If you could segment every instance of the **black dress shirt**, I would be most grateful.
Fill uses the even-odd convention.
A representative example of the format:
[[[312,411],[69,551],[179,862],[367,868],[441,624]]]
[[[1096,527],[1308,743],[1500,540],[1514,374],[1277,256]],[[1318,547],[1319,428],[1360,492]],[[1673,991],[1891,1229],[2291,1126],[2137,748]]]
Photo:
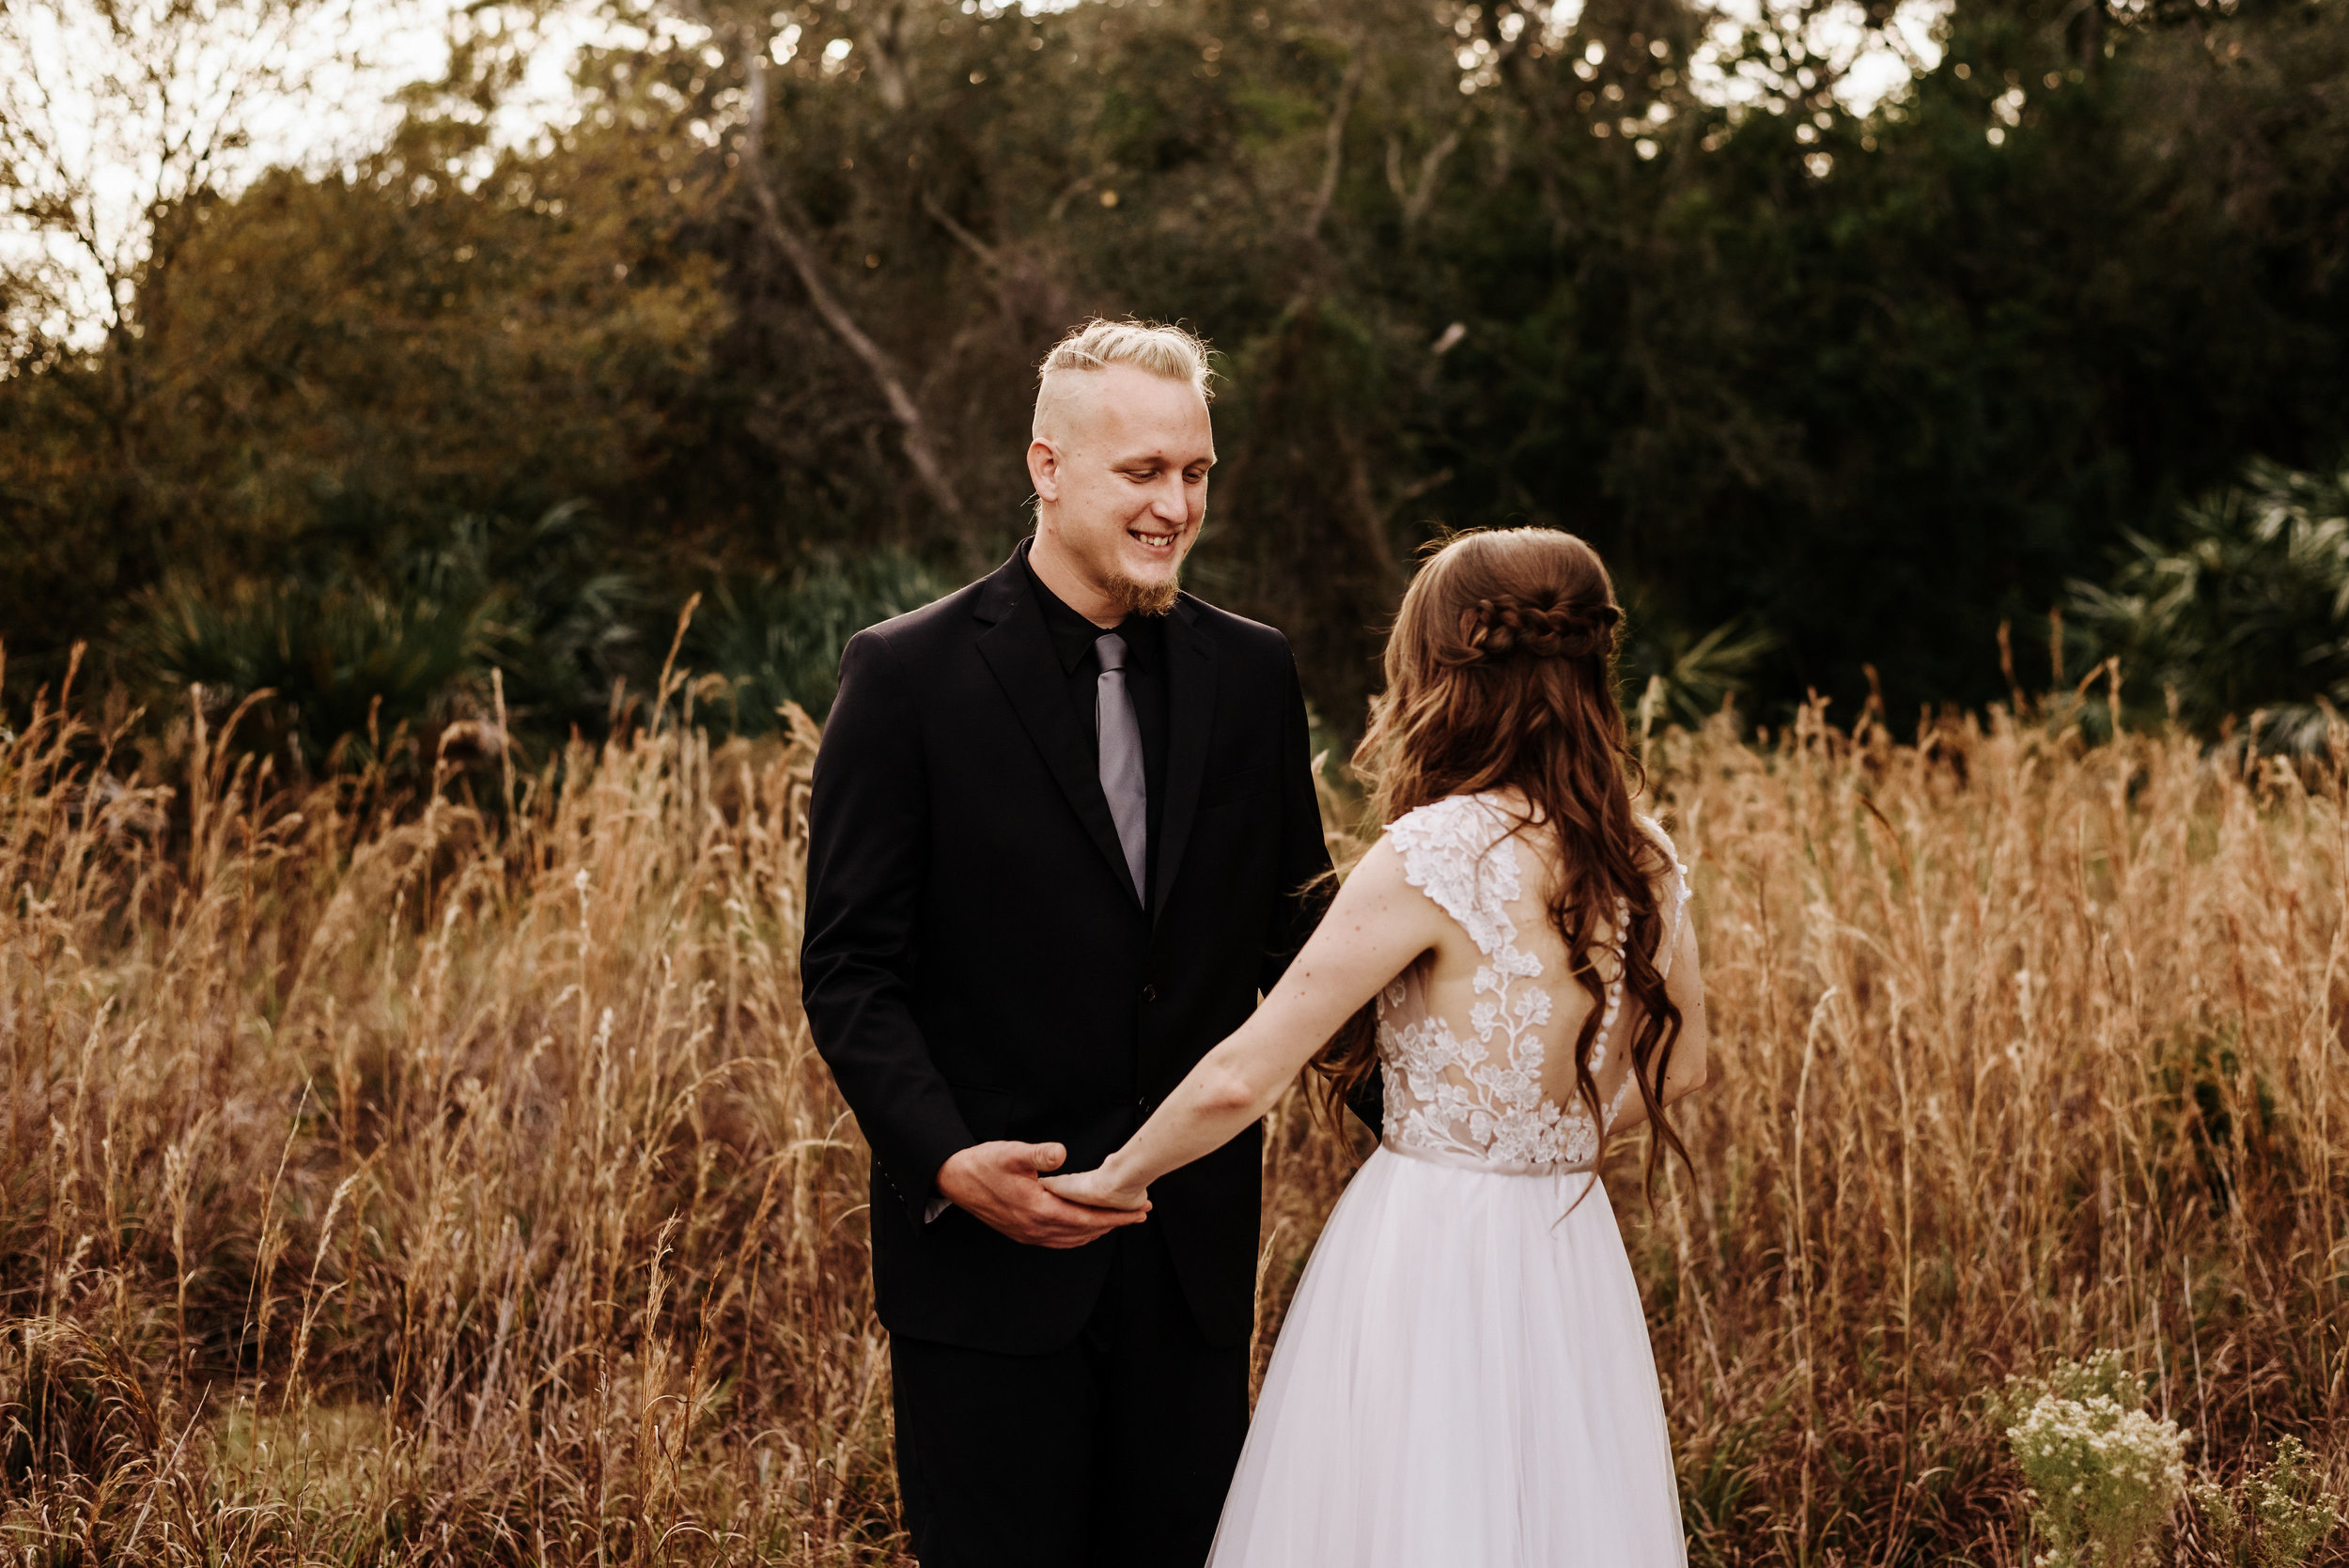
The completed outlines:
[[[1098,751],[1097,710],[1099,665],[1097,639],[1113,629],[1128,644],[1127,689],[1134,706],[1143,752],[1146,801],[1146,866],[1150,885],[1143,890],[1144,908],[1150,908],[1155,897],[1168,751],[1165,617],[1129,613],[1118,627],[1105,629],[1066,605],[1043,582],[1027,558],[1032,541],[1022,541],[1019,554],[1047,627],[1058,663],[1066,676],[1068,700],[1097,768]]]

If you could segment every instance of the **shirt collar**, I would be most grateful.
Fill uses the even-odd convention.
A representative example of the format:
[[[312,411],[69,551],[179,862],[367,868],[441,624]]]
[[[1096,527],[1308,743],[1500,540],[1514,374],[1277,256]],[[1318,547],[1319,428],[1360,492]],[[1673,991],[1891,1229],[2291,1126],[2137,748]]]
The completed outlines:
[[[1057,657],[1066,673],[1073,675],[1093,656],[1096,639],[1113,629],[1126,639],[1130,664],[1145,673],[1157,669],[1163,644],[1165,617],[1130,614],[1116,628],[1104,629],[1066,604],[1044,582],[1028,558],[1031,540],[1020,543],[1020,562],[1037,600]]]

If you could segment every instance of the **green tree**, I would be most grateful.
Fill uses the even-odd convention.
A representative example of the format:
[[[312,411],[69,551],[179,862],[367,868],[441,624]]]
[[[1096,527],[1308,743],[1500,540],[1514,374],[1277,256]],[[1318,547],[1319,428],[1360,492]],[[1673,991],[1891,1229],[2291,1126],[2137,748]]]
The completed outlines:
[[[1584,8],[1383,0],[1092,0],[1053,13],[933,0],[620,8],[636,36],[581,59],[579,119],[539,147],[495,150],[482,137],[516,60],[495,8],[467,13],[450,79],[416,94],[397,138],[337,176],[278,175],[197,202],[165,311],[140,319],[154,414],[135,483],[92,454],[87,391],[122,364],[115,348],[28,360],[0,382],[0,636],[48,669],[76,636],[120,647],[126,602],[169,574],[220,603],[280,574],[280,553],[338,496],[405,515],[534,517],[574,495],[627,524],[613,543],[642,585],[635,646],[661,645],[687,594],[775,583],[879,548],[950,581],[991,567],[1026,526],[1023,450],[1034,364],[1074,318],[1128,313],[1189,320],[1221,349],[1220,470],[1194,577],[1203,590],[1292,634],[1315,704],[1341,735],[1358,726],[1381,628],[1417,548],[1439,527],[1530,521],[1586,535],[1648,598],[1655,625],[1766,634],[1734,677],[1762,710],[1816,689],[1857,703],[1877,671],[1889,711],[2000,695],[1997,624],[2036,615],[2256,451],[2307,470],[2349,442],[2349,324],[2338,283],[2349,190],[2349,15],[2308,0],[2132,6],[1956,0],[1930,69],[1863,106],[1824,5],[1777,8],[1743,33],[1673,0],[1592,0]]]
[[[2095,657],[2115,657],[2144,707],[2174,700],[2180,719],[2203,734],[2215,733],[2230,720],[2254,720],[2252,738],[2261,745],[2295,751],[2322,750],[2336,714],[2349,706],[2349,469],[2307,474],[2259,459],[2250,464],[2241,484],[2210,493],[2183,509],[2176,528],[2158,538],[2134,533],[2109,582],[2075,583],[2072,619]]]

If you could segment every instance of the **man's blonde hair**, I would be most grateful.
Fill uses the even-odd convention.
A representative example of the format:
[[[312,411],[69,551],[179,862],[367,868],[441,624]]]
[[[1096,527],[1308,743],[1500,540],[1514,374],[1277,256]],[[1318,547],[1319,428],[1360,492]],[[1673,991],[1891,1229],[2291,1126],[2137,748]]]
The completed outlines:
[[[1047,355],[1038,366],[1037,414],[1041,415],[1050,378],[1062,371],[1102,371],[1114,365],[1128,365],[1155,376],[1189,382],[1205,401],[1212,398],[1207,343],[1184,326],[1130,319],[1119,323],[1096,318],[1070,331]]]

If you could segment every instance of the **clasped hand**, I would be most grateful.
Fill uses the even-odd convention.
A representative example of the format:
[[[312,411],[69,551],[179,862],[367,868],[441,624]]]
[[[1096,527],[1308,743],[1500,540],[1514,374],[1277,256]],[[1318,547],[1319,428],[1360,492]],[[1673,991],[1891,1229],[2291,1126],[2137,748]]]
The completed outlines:
[[[1044,1177],[1039,1183],[1054,1194],[1073,1203],[1085,1206],[1097,1212],[1123,1212],[1146,1213],[1150,1205],[1146,1188],[1129,1188],[1119,1186],[1111,1178],[1107,1165],[1088,1172]]]
[[[1113,1229],[1143,1221],[1149,1207],[1147,1193],[1112,1193],[1098,1171],[1066,1176],[1046,1176],[1067,1159],[1063,1144],[999,1141],[973,1145],[951,1157],[937,1173],[938,1193],[1001,1233],[1020,1243],[1065,1250],[1083,1246]]]

